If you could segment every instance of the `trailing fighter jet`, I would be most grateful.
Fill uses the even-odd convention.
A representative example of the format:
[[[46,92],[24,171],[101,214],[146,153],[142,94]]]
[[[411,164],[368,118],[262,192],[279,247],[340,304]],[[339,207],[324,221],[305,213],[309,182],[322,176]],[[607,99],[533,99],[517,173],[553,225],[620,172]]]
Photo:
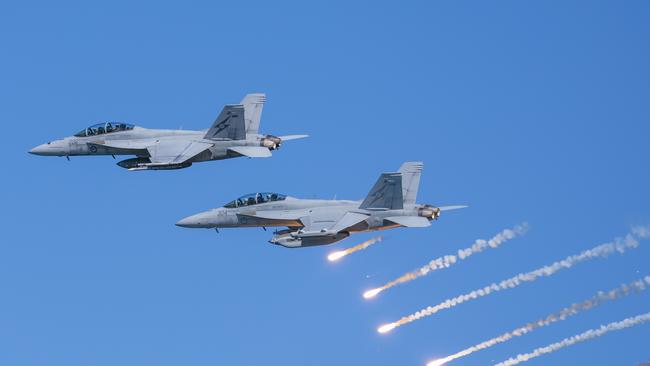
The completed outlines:
[[[258,133],[263,106],[266,98],[264,94],[247,94],[239,105],[226,105],[208,130],[200,131],[148,129],[120,122],[107,122],[94,125],[79,132],[73,136],[39,145],[28,152],[38,155],[67,157],[81,155],[135,155],[135,158],[120,161],[117,165],[130,170],[162,170],[186,168],[197,162],[226,159],[243,156],[251,158],[271,157],[271,151],[277,149],[285,141],[307,137],[307,135],[293,135],[277,137],[272,135],[262,135]]]
[[[288,227],[276,232],[270,243],[292,248],[331,244],[344,239],[352,233],[373,231],[401,227],[428,227],[432,220],[437,220],[442,212],[466,207],[468,206],[448,206],[436,207],[431,205],[415,203],[423,166],[422,162],[407,162],[402,165],[398,172],[382,174],[364,201],[298,199],[281,194],[268,192],[245,195],[219,208],[197,214],[180,220],[175,225],[190,228],[213,228],[256,227]]]

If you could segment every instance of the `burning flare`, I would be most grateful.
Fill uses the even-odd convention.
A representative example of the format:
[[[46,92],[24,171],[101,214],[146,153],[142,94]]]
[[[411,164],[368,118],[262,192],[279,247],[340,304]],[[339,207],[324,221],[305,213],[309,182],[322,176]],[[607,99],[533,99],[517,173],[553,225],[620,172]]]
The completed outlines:
[[[433,271],[440,269],[447,268],[457,263],[459,259],[463,260],[474,254],[479,253],[488,248],[496,248],[505,242],[516,237],[525,234],[529,227],[528,223],[523,223],[513,228],[504,230],[489,240],[478,239],[472,246],[467,248],[458,250],[457,255],[447,255],[433,260],[424,266],[416,270],[407,273],[392,281],[391,281],[380,287],[366,291],[363,296],[366,300],[374,297],[381,292],[398,284],[405,283],[426,275]]]
[[[621,330],[630,327],[642,324],[650,321],[650,312],[636,316],[628,318],[621,321],[611,323],[600,327],[596,329],[591,329],[578,335],[563,339],[562,341],[551,344],[547,346],[538,348],[532,352],[524,354],[520,354],[505,361],[499,363],[494,366],[512,366],[546,354],[551,353],[560,349],[604,335],[609,332]]]
[[[327,257],[329,261],[337,261],[343,257],[355,252],[361,250],[365,249],[374,244],[381,241],[383,237],[379,236],[370,239],[362,243],[344,250],[334,252],[330,253]]]
[[[385,289],[383,288],[379,287],[381,288],[377,288],[366,291],[363,295],[364,298],[369,299],[375,296],[379,293]]]
[[[650,286],[650,275],[629,284],[624,284],[607,292],[599,292],[588,300],[574,304],[544,318],[527,324],[523,326],[478,344],[446,357],[429,362],[426,366],[440,366],[451,361],[491,347],[497,344],[505,342],[515,337],[522,336],[538,328],[544,327],[556,322],[561,321],[582,311],[589,310],[606,302],[613,301],[631,294],[640,292],[646,289]]]
[[[393,323],[397,327],[434,314],[442,310],[451,308],[470,300],[476,299],[498,291],[510,289],[514,288],[526,282],[531,282],[541,277],[551,276],[562,269],[570,268],[574,265],[591,259],[605,257],[616,252],[623,254],[628,249],[632,249],[638,247],[639,243],[636,237],[631,234],[627,234],[624,238],[618,238],[613,242],[600,245],[576,255],[570,256],[562,260],[527,273],[521,273],[511,278],[501,281],[453,298],[444,301],[434,306],[430,306],[412,314],[403,317],[399,320]]]
[[[377,331],[380,333],[386,333],[390,331],[396,327],[398,325],[395,323],[387,323],[389,324],[385,324],[379,327],[378,327]]]

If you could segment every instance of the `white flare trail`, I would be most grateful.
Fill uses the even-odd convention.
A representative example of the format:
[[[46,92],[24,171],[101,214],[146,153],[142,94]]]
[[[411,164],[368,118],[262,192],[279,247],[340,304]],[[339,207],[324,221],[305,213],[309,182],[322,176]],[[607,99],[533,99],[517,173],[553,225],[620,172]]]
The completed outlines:
[[[372,245],[381,241],[383,237],[379,236],[370,239],[364,242],[344,250],[342,250],[330,253],[327,257],[329,261],[336,261],[347,255],[348,255],[357,251],[365,249]]]
[[[591,329],[580,334],[562,340],[562,341],[551,344],[547,346],[538,348],[530,353],[520,354],[505,361],[499,363],[494,366],[512,366],[546,354],[551,353],[560,349],[604,335],[609,332],[616,331],[645,323],[650,321],[650,312],[636,316],[628,318],[621,321],[611,323],[600,327],[596,329]]]
[[[505,342],[515,337],[522,336],[533,331],[538,328],[544,327],[556,322],[561,321],[580,312],[591,309],[609,301],[613,301],[631,294],[638,293],[647,289],[650,285],[650,275],[628,284],[624,284],[607,292],[600,291],[596,295],[585,301],[574,304],[544,318],[530,323],[506,333],[475,345],[454,354],[429,362],[426,366],[440,366],[453,360],[467,356],[475,352],[486,349],[500,343]]]
[[[372,298],[379,293],[396,285],[414,280],[436,270],[450,267],[455,264],[460,260],[466,259],[472,255],[479,253],[488,248],[497,248],[502,244],[511,239],[525,234],[529,227],[528,223],[523,223],[511,229],[506,229],[499,233],[489,240],[477,239],[471,247],[458,250],[455,255],[447,255],[432,260],[428,263],[420,268],[407,273],[391,281],[380,287],[366,291],[363,295],[366,299]]]
[[[522,273],[498,283],[493,283],[487,286],[453,298],[444,301],[434,306],[430,306],[412,314],[403,317],[397,321],[383,325],[377,329],[380,333],[384,333],[397,327],[434,314],[442,310],[451,308],[470,300],[476,299],[498,291],[510,289],[514,288],[526,282],[531,282],[541,277],[545,277],[550,276],[563,269],[568,269],[579,263],[596,258],[605,257],[614,253],[624,253],[626,250],[638,247],[639,243],[636,237],[632,234],[628,234],[622,238],[617,238],[612,242],[603,244],[590,249],[586,250],[579,254],[570,256],[562,260],[535,270],[526,273]]]

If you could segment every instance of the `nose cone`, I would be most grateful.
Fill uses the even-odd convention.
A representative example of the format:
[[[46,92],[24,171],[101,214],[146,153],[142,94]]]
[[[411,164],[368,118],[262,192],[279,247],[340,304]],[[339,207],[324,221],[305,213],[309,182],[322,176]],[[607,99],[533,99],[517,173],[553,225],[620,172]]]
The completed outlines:
[[[30,150],[29,152],[30,154],[39,155],[49,155],[48,153],[49,151],[48,144],[44,144],[37,146]]]
[[[68,142],[64,140],[56,140],[48,143],[37,146],[30,150],[29,153],[36,155],[47,156],[66,156],[70,153],[69,149]]]
[[[209,212],[204,212],[184,218],[177,222],[176,226],[188,228],[207,228],[212,226],[209,223]]]

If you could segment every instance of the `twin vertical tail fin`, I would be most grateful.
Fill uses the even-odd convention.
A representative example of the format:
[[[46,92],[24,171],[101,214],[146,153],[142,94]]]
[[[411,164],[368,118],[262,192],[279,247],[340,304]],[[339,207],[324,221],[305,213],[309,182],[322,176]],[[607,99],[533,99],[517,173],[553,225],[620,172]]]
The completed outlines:
[[[361,209],[391,210],[403,208],[405,204],[415,204],[423,165],[423,162],[407,162],[402,165],[397,173],[385,173],[381,175],[365,199],[360,206]]]
[[[399,209],[403,209],[402,182],[402,177],[401,173],[384,173],[379,178],[359,208],[364,209],[374,209],[378,210]]]
[[[402,193],[404,200],[404,204],[415,204],[419,187],[420,179],[423,168],[423,162],[406,162],[400,167],[399,171],[402,175]]]
[[[255,135],[259,133],[259,128],[263,107],[266,100],[266,95],[263,93],[253,93],[245,96],[240,103],[243,106],[244,110],[246,134],[251,135],[251,134]]]
[[[242,100],[239,105],[226,105],[221,112],[211,127],[207,132],[204,138],[215,140],[245,140],[249,134],[257,135],[258,133],[262,110],[266,97],[263,93],[247,94]]]
[[[246,139],[246,133],[244,119],[245,109],[240,105],[226,105],[213,123],[213,124],[204,137],[205,139],[218,140],[241,140]]]

